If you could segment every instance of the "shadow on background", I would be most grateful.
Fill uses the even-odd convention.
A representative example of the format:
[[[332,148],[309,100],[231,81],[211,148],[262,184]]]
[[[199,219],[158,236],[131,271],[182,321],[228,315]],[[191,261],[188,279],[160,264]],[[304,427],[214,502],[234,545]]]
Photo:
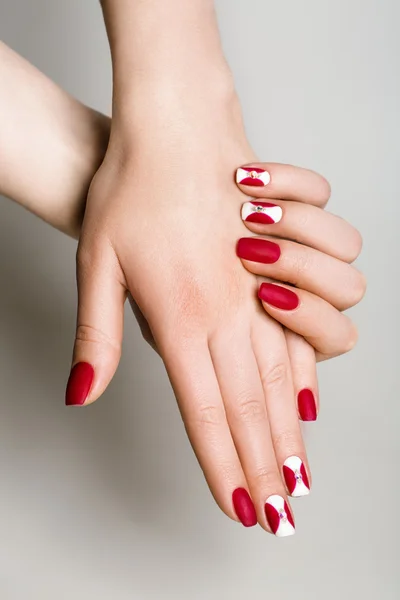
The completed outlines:
[[[7,440],[18,449],[22,477],[26,466],[34,462],[39,470],[56,469],[62,481],[61,490],[73,499],[79,486],[83,504],[86,491],[91,504],[91,490],[82,489],[80,479],[102,491],[102,495],[112,500],[113,509],[126,519],[156,531],[158,535],[186,535],[188,523],[200,523],[201,515],[194,516],[188,499],[193,493],[205,495],[205,502],[210,501],[201,476],[185,477],[185,471],[199,470],[189,447],[168,381],[161,361],[142,339],[129,308],[126,312],[126,340],[123,359],[117,376],[104,396],[97,403],[84,409],[64,407],[64,393],[71,357],[75,318],[74,241],[65,238],[16,206],[3,199],[1,205],[0,269],[1,293],[0,302],[2,354],[1,367],[3,392],[1,396],[2,444]],[[167,504],[171,513],[166,521],[163,509]],[[176,518],[172,517],[176,506]]]

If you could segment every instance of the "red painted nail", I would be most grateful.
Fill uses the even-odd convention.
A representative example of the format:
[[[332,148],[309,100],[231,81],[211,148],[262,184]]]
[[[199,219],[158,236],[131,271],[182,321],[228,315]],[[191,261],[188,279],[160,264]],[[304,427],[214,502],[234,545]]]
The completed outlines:
[[[236,182],[242,185],[262,187],[266,186],[270,181],[270,174],[262,168],[249,166],[251,167],[242,167],[237,169],[236,176]]]
[[[89,363],[78,363],[72,368],[66,390],[66,397],[65,401],[66,405],[83,405],[88,397],[94,378],[94,369]]]
[[[258,238],[242,238],[238,240],[237,249],[237,254],[240,258],[260,263],[271,264],[277,262],[281,254],[280,246],[276,243]]]
[[[237,488],[233,493],[232,497],[233,501],[234,508],[237,515],[242,524],[246,527],[251,527],[257,525],[257,517],[254,505],[248,493],[245,489],[241,488]]]
[[[286,310],[293,310],[299,306],[299,299],[296,293],[284,287],[269,283],[262,283],[259,289],[258,295],[261,300],[279,309]]]
[[[306,421],[315,421],[317,418],[317,413],[316,404],[313,392],[309,389],[304,389],[299,392],[298,397],[298,408],[301,420]]]
[[[274,224],[279,222],[282,218],[283,212],[281,207],[275,204],[267,202],[252,200],[243,204],[241,214],[243,221],[264,224]]]

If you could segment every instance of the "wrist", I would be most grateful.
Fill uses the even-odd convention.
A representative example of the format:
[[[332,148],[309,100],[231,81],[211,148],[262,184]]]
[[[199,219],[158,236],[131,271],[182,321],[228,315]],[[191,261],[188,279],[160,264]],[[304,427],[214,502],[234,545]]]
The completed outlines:
[[[152,77],[142,78],[140,84],[118,88],[114,88],[113,109],[113,130],[119,130],[123,135],[124,131],[130,136],[134,132],[137,136],[142,132],[150,134],[155,127],[170,130],[177,128],[185,130],[187,123],[193,126],[206,122],[210,125],[214,121],[219,121],[239,105],[232,75],[229,70],[219,71],[213,69],[208,72],[207,83],[201,78],[163,76],[157,79]]]
[[[168,0],[156,0],[141,2],[133,2],[129,0],[103,0],[102,4],[110,45],[113,65],[114,107],[119,110],[131,101],[139,102],[142,97],[147,101],[156,101],[160,93],[163,102],[172,96],[175,100],[180,94],[199,96],[229,93],[233,86],[231,74],[222,50],[213,0]]]

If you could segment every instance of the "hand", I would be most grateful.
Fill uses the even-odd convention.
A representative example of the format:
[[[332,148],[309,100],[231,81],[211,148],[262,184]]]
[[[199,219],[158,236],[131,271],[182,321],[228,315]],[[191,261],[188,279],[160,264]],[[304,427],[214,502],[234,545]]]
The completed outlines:
[[[239,168],[237,172],[237,183],[244,193],[253,196],[242,206],[242,220],[251,231],[258,234],[258,238],[240,238],[237,247],[237,253],[245,267],[251,272],[259,276],[260,287],[259,296],[267,313],[286,327],[286,336],[300,418],[304,420],[315,420],[319,403],[315,362],[315,347],[317,360],[324,360],[344,353],[353,348],[357,340],[357,332],[350,319],[340,312],[357,304],[365,294],[366,278],[350,264],[358,257],[362,247],[362,239],[358,231],[344,220],[321,209],[327,204],[316,201],[315,194],[323,180],[318,181],[312,172],[268,163],[258,163]],[[276,285],[276,281],[287,282],[299,288],[294,291],[292,287]],[[319,197],[329,199],[329,187]],[[288,181],[292,182],[290,188],[284,185]],[[271,241],[275,237],[286,239]]]
[[[358,231],[344,220],[323,210],[329,196],[329,186],[312,172],[287,165],[259,164],[255,167],[262,173],[266,173],[268,184],[260,186],[262,179],[258,177],[251,179],[245,171],[252,171],[252,166],[240,167],[237,172],[237,179],[240,190],[255,197],[243,204],[241,213],[244,223],[253,232],[259,234],[257,238],[240,238],[236,251],[246,269],[259,276],[258,280],[261,285],[259,296],[269,290],[275,291],[276,286],[262,286],[266,279],[292,283],[303,290],[314,292],[310,297],[299,292],[298,297],[304,299],[300,307],[288,312],[267,302],[263,302],[264,309],[287,328],[285,332],[299,414],[301,420],[316,420],[319,400],[314,346],[317,350],[317,360],[323,360],[348,352],[354,345],[357,338],[356,330],[348,318],[337,312],[353,306],[362,299],[366,288],[365,278],[359,271],[350,265],[359,255],[362,245],[362,239]],[[131,296],[130,301],[144,339],[158,352],[149,325]],[[276,200],[285,193],[291,194],[290,187],[283,191],[280,182],[276,182],[276,177],[289,181],[295,179],[292,200]],[[325,314],[322,319],[315,319],[315,308]],[[281,242],[271,242],[272,237],[287,238]],[[318,191],[320,184],[326,188]],[[275,179],[271,184],[271,173]],[[245,185],[240,182],[245,177]]]
[[[244,270],[234,255],[232,245],[246,230],[237,217],[242,195],[226,177],[237,165],[256,159],[246,140],[233,86],[225,97],[227,77],[211,0],[168,3],[138,3],[102,1],[112,51],[114,83],[114,107],[110,146],[90,192],[78,256],[79,311],[73,366],[67,392],[67,403],[91,403],[104,391],[116,368],[121,351],[123,303],[129,290],[147,321],[171,380],[188,433],[215,499],[228,516],[247,525],[258,523],[279,536],[294,534],[293,516],[287,503],[282,474],[292,487],[295,468],[303,494],[309,490],[309,472],[295,407],[287,347],[282,327],[262,311],[257,296],[257,278]],[[140,83],[140,97],[134,94]]]
[[[140,123],[148,123],[145,135],[136,130],[134,150],[126,141],[126,130],[114,130],[109,151],[90,191],[78,255],[79,314],[72,373],[68,391],[68,402],[91,403],[101,395],[115,372],[121,351],[123,306],[128,289],[146,319],[169,374],[189,436],[214,496],[226,514],[249,525],[259,521],[266,530],[276,530],[280,535],[294,532],[281,473],[286,460],[294,455],[304,466],[305,479],[310,474],[299,427],[285,337],[281,326],[259,309],[257,278],[243,269],[234,252],[235,241],[246,231],[239,217],[242,195],[227,175],[234,172],[235,166],[254,158],[244,137],[236,105],[216,112],[217,119],[210,118],[211,110],[207,110],[207,128],[192,116],[183,122],[179,111],[179,124],[166,125],[165,117],[154,108],[140,118]],[[274,508],[286,508],[288,519],[278,530],[273,516]],[[186,141],[195,138],[195,147]]]

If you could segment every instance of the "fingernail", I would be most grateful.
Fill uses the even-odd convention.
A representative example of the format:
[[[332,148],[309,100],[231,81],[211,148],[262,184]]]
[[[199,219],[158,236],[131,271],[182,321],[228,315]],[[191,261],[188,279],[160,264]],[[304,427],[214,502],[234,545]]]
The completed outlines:
[[[257,525],[257,517],[254,505],[246,489],[241,488],[237,488],[233,493],[232,498],[235,511],[241,523],[246,527],[251,527]]]
[[[257,294],[261,300],[274,307],[284,310],[293,310],[299,306],[299,300],[298,295],[286,288],[270,283],[262,283]]]
[[[89,363],[78,363],[72,368],[67,385],[65,402],[67,406],[74,405],[83,405],[88,397],[94,377],[94,369]]]
[[[290,495],[294,497],[299,497],[308,495],[310,492],[310,486],[306,470],[303,462],[298,456],[291,456],[285,460],[283,467],[283,472],[285,481]]]
[[[281,207],[272,203],[252,201],[250,201],[243,204],[241,214],[242,220],[246,222],[251,222],[263,224],[274,224],[279,222],[282,218],[283,212]]]
[[[299,392],[298,397],[298,407],[299,413],[301,420],[306,421],[315,421],[317,418],[317,413],[316,404],[313,392],[309,389],[304,389]]]
[[[240,258],[256,262],[270,264],[277,262],[281,254],[280,246],[276,243],[261,239],[255,238],[242,238],[238,240],[237,249],[237,254]]]
[[[267,500],[265,504],[265,514],[269,525],[273,533],[278,537],[284,537],[292,535],[295,533],[295,524],[289,507],[284,498],[278,495],[272,495]]]
[[[270,174],[265,170],[258,167],[253,167],[242,167],[237,169],[236,174],[236,182],[243,185],[254,186],[262,187],[267,185],[270,181]]]

